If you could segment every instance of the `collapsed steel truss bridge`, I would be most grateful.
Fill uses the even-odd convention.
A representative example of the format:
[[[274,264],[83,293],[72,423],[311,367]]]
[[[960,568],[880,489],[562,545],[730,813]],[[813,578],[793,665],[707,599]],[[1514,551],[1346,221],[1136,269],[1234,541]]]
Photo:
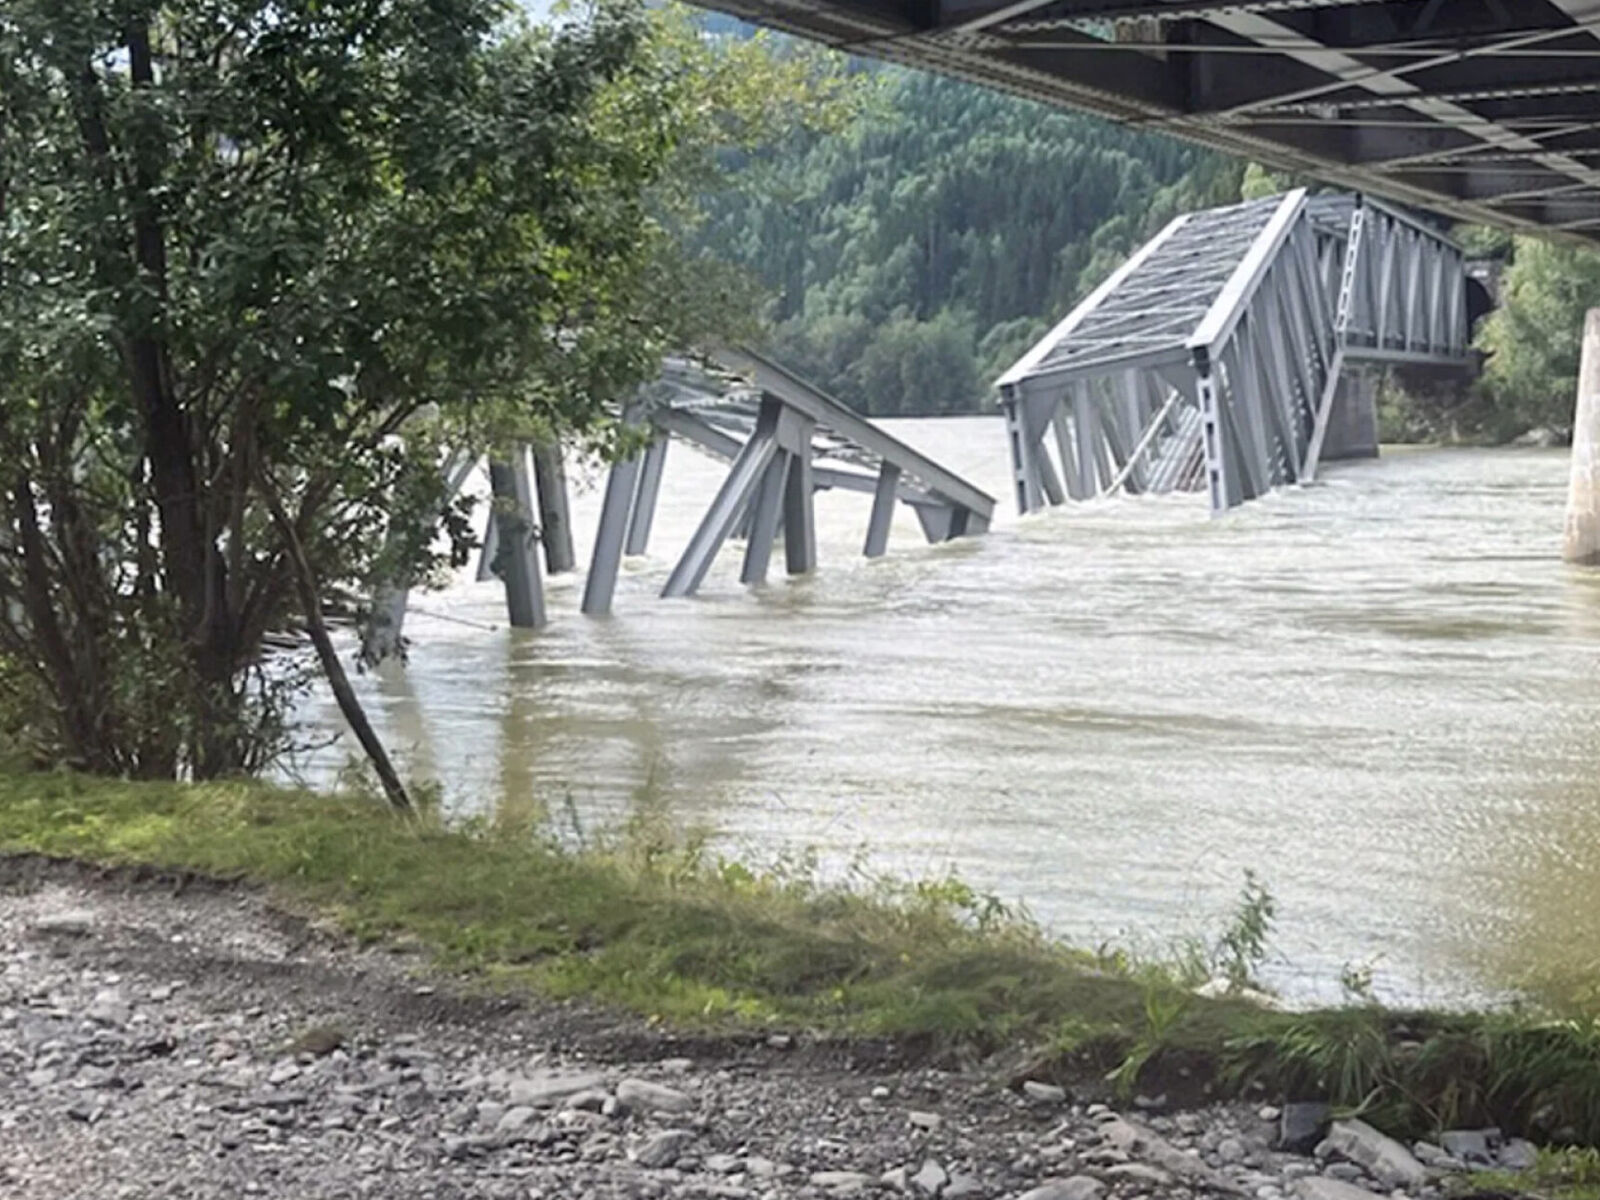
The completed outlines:
[[[664,598],[694,594],[727,539],[743,537],[742,583],[763,582],[781,529],[787,571],[796,576],[816,567],[814,493],[835,488],[873,495],[862,551],[869,559],[885,554],[897,503],[911,506],[929,543],[985,533],[993,516],[995,499],[772,361],[748,348],[723,347],[704,360],[669,359],[658,378],[624,408],[622,420],[647,432],[645,450],[611,466],[581,605],[586,615],[610,612],[622,557],[647,552],[670,439],[676,438],[731,465],[726,478],[663,586]],[[520,447],[507,459],[488,463],[493,504],[479,563],[478,578],[501,577],[511,625],[534,628],[547,623],[538,551],[552,574],[575,568],[568,491],[560,454],[553,447]],[[399,585],[379,589],[364,638],[363,655],[374,662],[400,649],[409,588]],[[478,462],[463,453],[445,464],[448,495],[457,494]]]
[[[630,410],[625,419],[649,425],[654,435],[644,455],[614,464],[609,477],[583,603],[585,614],[609,612],[622,553],[641,554],[646,551],[669,438],[677,437],[731,464],[725,481],[664,585],[663,597],[693,594],[727,538],[738,530],[746,537],[741,581],[763,582],[781,522],[788,573],[811,572],[816,562],[813,502],[815,491],[835,488],[872,493],[874,500],[864,542],[866,557],[884,554],[896,503],[912,506],[930,543],[986,531],[993,513],[994,499],[761,355],[744,348],[722,348],[712,354],[716,368],[682,361],[669,362],[660,378]]]
[[[1179,216],[1130,258],[999,380],[1019,512],[1115,492],[1206,490],[1215,513],[1284,485],[1313,479],[1351,367],[1372,363],[1467,368],[1470,358],[1465,269],[1461,249],[1437,231],[1385,205],[1346,194],[1310,197],[1301,188],[1285,195]]]

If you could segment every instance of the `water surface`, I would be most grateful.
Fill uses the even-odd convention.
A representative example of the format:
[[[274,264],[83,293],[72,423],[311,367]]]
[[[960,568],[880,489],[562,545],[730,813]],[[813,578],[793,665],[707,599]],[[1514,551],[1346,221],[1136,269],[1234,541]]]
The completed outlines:
[[[1345,964],[1374,963],[1384,996],[1445,1002],[1496,993],[1526,973],[1600,961],[1600,797],[1595,746],[1600,717],[1600,579],[1558,561],[1566,456],[1550,451],[1396,451],[1211,521],[1199,496],[1091,502],[1020,520],[1010,514],[1003,428],[994,418],[888,421],[885,426],[1001,498],[990,535],[928,548],[908,512],[899,516],[886,559],[859,558],[870,497],[823,494],[818,511],[819,573],[796,580],[745,590],[730,546],[694,600],[660,601],[655,595],[721,477],[722,467],[677,444],[672,448],[650,556],[626,564],[611,619],[581,618],[575,576],[549,582],[552,626],[533,635],[505,630],[497,585],[466,582],[416,599],[409,668],[362,681],[375,718],[415,772],[439,779],[454,810],[554,804],[598,828],[648,805],[756,857],[813,847],[837,865],[864,847],[873,865],[899,873],[956,869],[976,884],[1017,900],[1070,940],[1154,941],[1217,926],[1249,867],[1266,879],[1280,906],[1272,979],[1295,996],[1327,993]],[[597,515],[599,478],[577,480],[575,526],[586,537]]]

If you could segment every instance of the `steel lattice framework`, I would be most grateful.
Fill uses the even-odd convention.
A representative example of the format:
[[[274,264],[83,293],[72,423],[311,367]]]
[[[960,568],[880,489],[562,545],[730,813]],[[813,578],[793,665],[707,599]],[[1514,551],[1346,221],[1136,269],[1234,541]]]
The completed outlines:
[[[1359,191],[1502,227],[1547,230],[1574,237],[1600,238],[1600,0],[707,0],[708,6],[853,52],[934,70],[1178,136]]]
[[[997,381],[1006,420],[1019,511],[1117,492],[1158,492],[1205,487],[1215,513],[1285,484],[1313,479],[1345,366],[1364,362],[1464,366],[1470,361],[1463,252],[1443,235],[1384,205],[1347,195],[1309,197],[1301,188],[1286,195],[1179,216],[1133,256]],[[1053,433],[1054,460],[1045,435]]]

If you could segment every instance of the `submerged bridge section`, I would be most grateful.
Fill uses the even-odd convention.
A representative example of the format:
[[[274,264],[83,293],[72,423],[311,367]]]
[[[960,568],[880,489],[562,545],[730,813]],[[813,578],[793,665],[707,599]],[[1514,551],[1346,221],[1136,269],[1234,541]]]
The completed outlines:
[[[701,360],[678,358],[664,362],[660,376],[623,409],[623,421],[649,433],[644,451],[611,467],[581,605],[588,616],[610,613],[622,558],[647,553],[670,441],[675,438],[730,464],[728,474],[664,585],[663,597],[694,594],[728,539],[744,541],[741,580],[749,585],[764,581],[780,532],[789,575],[809,573],[817,566],[814,493],[837,488],[874,496],[862,547],[869,559],[885,554],[897,504],[912,508],[929,543],[985,533],[993,516],[995,499],[772,361],[747,347],[723,347]],[[488,465],[492,506],[479,561],[478,578],[502,580],[510,625],[532,629],[548,623],[539,558],[551,574],[576,569],[568,492],[560,451],[555,446],[523,446]],[[372,663],[403,652],[409,581],[378,587],[362,635],[362,659]],[[471,454],[453,454],[444,465],[447,499],[456,496],[480,462]]]
[[[692,595],[730,535],[745,539],[741,581],[763,582],[781,526],[787,572],[805,574],[816,566],[814,493],[835,488],[869,493],[875,496],[862,547],[867,558],[884,554],[896,503],[911,505],[930,543],[985,532],[993,515],[994,499],[762,355],[748,349],[727,347],[714,352],[711,363],[670,360],[660,379],[631,406],[624,419],[650,428],[654,436],[642,456],[616,463],[611,470],[584,595],[583,612],[594,615],[609,612],[621,557],[646,552],[669,440],[675,437],[730,463],[729,474],[666,581],[663,597]]]
[[[1365,362],[1468,368],[1470,359],[1465,269],[1461,250],[1440,233],[1385,205],[1351,195],[1309,196],[1303,188],[1284,195],[1179,216],[1129,259],[997,381],[1006,420],[1018,509],[1024,513],[1064,501],[1124,492],[1206,491],[1213,512],[1221,512],[1278,486],[1314,479],[1349,369]]]

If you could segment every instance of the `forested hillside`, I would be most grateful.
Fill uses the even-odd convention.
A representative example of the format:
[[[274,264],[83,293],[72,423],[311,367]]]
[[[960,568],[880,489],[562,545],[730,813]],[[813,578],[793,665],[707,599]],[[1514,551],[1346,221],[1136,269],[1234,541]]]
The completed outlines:
[[[877,415],[970,411],[987,402],[993,377],[1142,240],[1180,210],[1238,199],[1244,166],[1174,140],[1047,108],[953,80],[884,68],[865,112],[842,134],[808,137],[734,164],[740,186],[710,199],[703,248],[750,268],[771,292],[774,348],[786,362],[853,405]]]

